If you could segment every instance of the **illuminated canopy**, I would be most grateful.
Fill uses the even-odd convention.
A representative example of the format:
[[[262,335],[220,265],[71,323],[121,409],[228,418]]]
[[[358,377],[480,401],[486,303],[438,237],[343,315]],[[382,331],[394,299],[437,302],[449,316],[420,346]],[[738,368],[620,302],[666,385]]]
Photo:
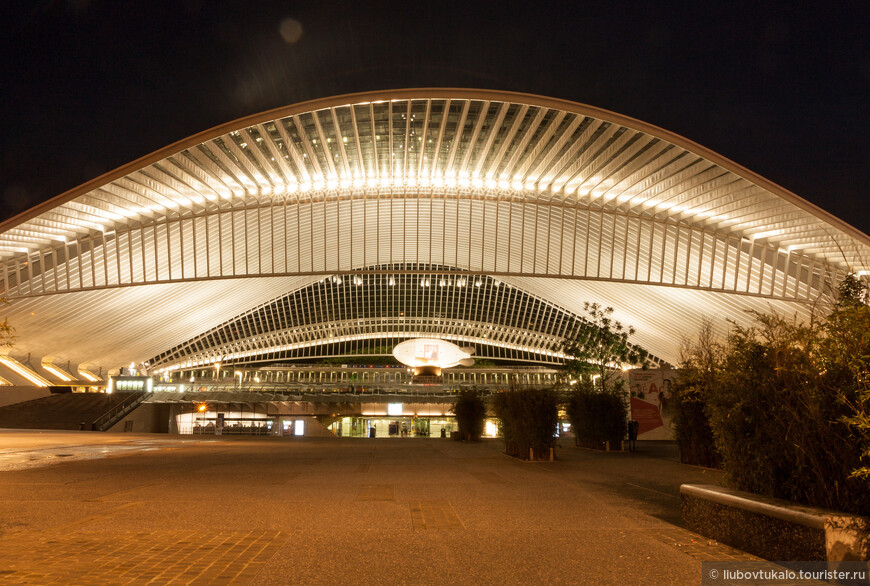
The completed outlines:
[[[19,337],[13,352],[63,364],[111,367],[157,359],[166,368],[179,366],[190,354],[167,360],[175,348],[190,347],[210,359],[246,344],[263,354],[295,342],[293,327],[315,342],[356,320],[370,339],[383,334],[371,321],[403,316],[314,313],[326,297],[314,296],[297,305],[301,322],[283,321],[280,336],[268,321],[241,332],[221,327],[328,279],[374,280],[426,275],[446,281],[492,279],[521,291],[526,301],[502,311],[523,311],[505,345],[559,333],[538,313],[545,307],[560,308],[549,316],[581,315],[585,300],[615,307],[615,317],[639,330],[634,341],[665,360],[677,362],[681,337],[695,331],[703,317],[747,323],[746,310],[773,311],[804,317],[844,273],[870,271],[870,237],[793,194],[682,137],[626,117],[576,103],[515,93],[454,89],[412,89],[350,95],[299,104],[234,121],[166,147],[0,224],[0,287],[11,303],[6,312]],[[408,336],[445,337],[456,324],[433,314],[424,331],[402,330]]]
[[[434,367],[438,369],[447,368],[458,365],[472,366],[475,360],[470,356],[474,349],[465,349],[444,340],[428,338],[415,338],[400,343],[393,350],[393,356],[402,363],[412,367]]]

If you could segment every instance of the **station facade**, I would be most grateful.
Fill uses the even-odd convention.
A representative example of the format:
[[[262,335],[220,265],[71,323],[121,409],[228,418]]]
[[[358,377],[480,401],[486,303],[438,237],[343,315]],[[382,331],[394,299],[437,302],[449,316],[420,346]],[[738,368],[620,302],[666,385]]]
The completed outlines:
[[[389,405],[421,405],[393,417],[416,434],[447,426],[449,394],[469,385],[496,391],[518,384],[550,384],[558,375],[560,341],[586,327],[584,304],[614,307],[614,317],[638,330],[632,341],[650,353],[657,368],[678,364],[680,343],[708,318],[723,331],[732,323],[749,325],[751,310],[809,317],[814,307],[831,300],[837,283],[846,274],[870,275],[870,237],[796,195],[685,138],[622,115],[558,99],[488,90],[410,89],[340,96],[285,107],[228,123],[163,148],[0,224],[0,294],[9,301],[4,312],[16,330],[15,344],[0,355],[0,398],[57,388],[117,390],[140,384],[154,410],[173,409],[172,426],[194,429],[209,417],[184,410],[224,401],[223,420],[260,426],[274,408],[272,424],[284,433],[285,415],[313,416],[330,432],[371,433],[364,410],[386,412]],[[402,368],[387,368],[393,346],[418,337],[439,338],[473,350],[477,365],[448,371],[438,392],[408,382]],[[337,404],[361,405],[343,415]]]

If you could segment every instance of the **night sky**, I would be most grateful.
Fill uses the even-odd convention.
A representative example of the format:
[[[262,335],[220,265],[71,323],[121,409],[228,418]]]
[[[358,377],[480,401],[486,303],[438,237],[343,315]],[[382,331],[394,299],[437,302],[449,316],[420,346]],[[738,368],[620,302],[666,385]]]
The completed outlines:
[[[6,218],[114,168],[192,134],[239,117],[305,100],[352,92],[403,87],[445,86],[502,89],[540,94],[590,104],[658,125],[710,148],[870,233],[870,2],[707,3],[629,2],[333,2],[213,1],[5,0],[0,11],[3,30],[0,40],[2,126],[0,130],[0,219]]]

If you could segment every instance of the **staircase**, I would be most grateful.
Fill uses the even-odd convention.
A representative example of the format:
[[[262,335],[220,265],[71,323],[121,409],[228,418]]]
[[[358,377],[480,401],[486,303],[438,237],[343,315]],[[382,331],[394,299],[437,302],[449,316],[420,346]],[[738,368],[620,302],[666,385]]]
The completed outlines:
[[[134,410],[149,397],[152,393],[145,391],[139,391],[128,394],[128,398],[123,401],[118,403],[109,410],[94,421],[91,426],[94,431],[107,431]]]
[[[101,419],[101,424],[95,429],[106,430],[105,424],[115,417],[109,414],[120,412],[128,413],[140,404],[147,394],[142,392],[117,392],[112,394],[96,393],[75,393],[55,394],[37,399],[0,407],[0,428],[31,429],[54,429],[77,430],[82,429],[91,430],[94,423]],[[129,407],[135,402],[135,407]]]

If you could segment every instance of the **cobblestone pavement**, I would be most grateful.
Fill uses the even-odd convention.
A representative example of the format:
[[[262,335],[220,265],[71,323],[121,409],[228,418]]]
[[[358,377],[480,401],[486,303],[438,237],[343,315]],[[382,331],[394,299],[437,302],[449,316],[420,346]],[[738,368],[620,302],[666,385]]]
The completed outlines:
[[[468,444],[437,439],[283,440],[279,438],[229,438],[192,442],[165,436],[127,437],[123,445],[132,449],[109,451],[98,459],[42,461],[40,466],[0,471],[0,584],[216,584],[357,583],[380,584],[433,583],[517,584],[522,583],[700,583],[700,561],[758,559],[687,531],[679,525],[679,483],[686,482],[716,483],[719,473],[640,454],[607,454],[565,447],[555,463],[522,463],[501,454],[499,442]],[[78,434],[67,434],[55,444],[75,448]],[[17,450],[27,450],[26,438],[18,437]]]
[[[61,529],[38,534],[30,532],[0,541],[0,559],[4,560],[0,580],[6,583],[32,584],[248,584],[288,538],[288,534],[274,531],[226,532],[204,533],[192,531],[113,532],[109,535],[77,530],[70,531]]]

